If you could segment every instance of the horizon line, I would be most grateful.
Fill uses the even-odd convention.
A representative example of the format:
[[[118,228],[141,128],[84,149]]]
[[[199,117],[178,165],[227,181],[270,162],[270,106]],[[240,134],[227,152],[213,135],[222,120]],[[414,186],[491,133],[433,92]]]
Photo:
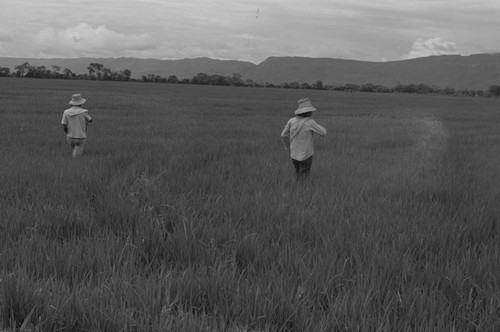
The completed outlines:
[[[324,57],[301,56],[293,55],[287,55],[283,56],[273,55],[269,56],[264,60],[258,63],[249,60],[227,59],[214,58],[206,56],[202,56],[187,58],[166,59],[158,58],[123,57],[103,57],[91,56],[69,57],[42,57],[10,56],[0,56],[0,58],[23,59],[38,59],[42,60],[61,59],[66,59],[70,60],[75,59],[127,59],[146,60],[169,61],[198,60],[196,59],[208,59],[218,61],[228,61],[226,62],[234,61],[238,62],[251,63],[255,65],[258,65],[272,58],[292,58],[315,59],[326,59],[346,61],[368,62],[375,63],[382,63],[406,61],[434,57],[440,57],[453,56],[466,57],[484,55],[492,55],[490,56],[500,55],[500,52],[486,53],[478,53],[466,55],[460,54],[439,54],[396,60],[375,61],[371,60],[362,60],[346,58]]]

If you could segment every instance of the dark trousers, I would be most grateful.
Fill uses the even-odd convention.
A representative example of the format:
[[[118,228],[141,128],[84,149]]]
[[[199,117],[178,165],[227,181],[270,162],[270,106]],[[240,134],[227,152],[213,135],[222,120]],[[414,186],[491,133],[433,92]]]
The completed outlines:
[[[293,164],[295,168],[297,177],[297,181],[306,179],[309,175],[312,164],[313,157],[312,156],[302,161],[297,161],[299,160],[292,159]]]

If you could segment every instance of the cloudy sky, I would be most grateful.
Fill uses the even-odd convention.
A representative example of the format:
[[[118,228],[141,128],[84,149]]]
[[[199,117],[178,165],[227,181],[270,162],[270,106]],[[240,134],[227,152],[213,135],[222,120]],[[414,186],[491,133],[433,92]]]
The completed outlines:
[[[372,61],[389,61],[441,54],[500,53],[500,36],[498,32],[500,21],[500,0],[0,0],[0,57],[126,57],[170,59],[205,57],[261,62],[270,56],[295,56],[336,58]]]

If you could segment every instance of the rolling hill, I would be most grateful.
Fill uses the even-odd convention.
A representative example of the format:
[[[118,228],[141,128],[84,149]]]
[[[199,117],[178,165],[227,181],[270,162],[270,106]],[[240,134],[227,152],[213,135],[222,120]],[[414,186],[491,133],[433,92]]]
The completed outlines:
[[[153,74],[165,77],[172,75],[182,78],[191,78],[199,73],[226,75],[238,73],[245,79],[251,79],[256,82],[278,84],[286,82],[313,83],[320,80],[325,84],[334,85],[373,83],[392,88],[398,84],[426,84],[430,86],[447,87],[458,89],[485,90],[490,86],[500,84],[500,53],[496,54],[480,54],[467,56],[453,55],[432,56],[407,60],[384,62],[373,62],[327,58],[285,57],[270,57],[259,64],[244,61],[201,58],[174,60],[123,58],[54,58],[50,59],[30,58],[14,58],[0,57],[0,67],[7,67],[13,71],[15,66],[28,62],[34,66],[45,66],[50,69],[52,65],[67,68],[78,74],[86,73],[90,63],[99,63],[113,71],[128,69],[132,71],[132,77],[139,78],[143,75]]]
[[[395,87],[398,83],[405,84],[426,84],[430,86],[447,87],[458,89],[479,89],[483,90],[494,84],[500,84],[500,54],[479,54],[481,55],[461,56],[456,55],[434,56],[409,60],[386,62],[368,62],[351,60],[331,59],[315,59],[294,57],[284,58],[269,58],[260,64],[250,72],[243,72],[243,77],[250,77],[256,81],[285,82],[314,82],[321,79],[324,84],[342,85],[347,83],[360,84],[369,83],[382,85],[388,87]]]

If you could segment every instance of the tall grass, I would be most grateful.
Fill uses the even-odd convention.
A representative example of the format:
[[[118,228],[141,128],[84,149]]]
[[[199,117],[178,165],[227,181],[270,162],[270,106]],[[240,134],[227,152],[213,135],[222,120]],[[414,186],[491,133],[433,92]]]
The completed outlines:
[[[331,331],[338,330],[443,331],[500,330],[500,251],[498,226],[499,207],[500,117],[497,100],[432,96],[353,94],[319,91],[69,81],[2,79],[1,85],[0,160],[0,328],[15,330],[28,327],[34,330],[99,331]],[[278,138],[298,99],[306,93],[319,110],[314,118],[328,129],[328,137],[317,140],[311,181],[304,186],[295,183],[292,165]],[[69,97],[76,92],[83,93],[94,121],[89,127],[89,147],[81,159],[73,160],[59,123]]]

